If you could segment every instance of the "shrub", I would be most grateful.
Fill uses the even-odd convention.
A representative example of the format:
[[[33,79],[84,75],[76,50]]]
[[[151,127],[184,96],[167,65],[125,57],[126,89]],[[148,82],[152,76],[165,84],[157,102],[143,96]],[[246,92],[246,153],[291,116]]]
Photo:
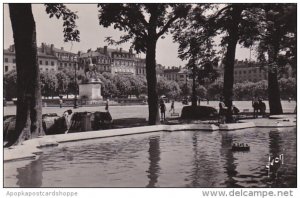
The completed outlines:
[[[190,106],[186,106],[182,108],[181,118],[184,119],[212,119],[217,118],[218,114],[218,112],[215,108],[207,106],[200,106],[194,107]]]

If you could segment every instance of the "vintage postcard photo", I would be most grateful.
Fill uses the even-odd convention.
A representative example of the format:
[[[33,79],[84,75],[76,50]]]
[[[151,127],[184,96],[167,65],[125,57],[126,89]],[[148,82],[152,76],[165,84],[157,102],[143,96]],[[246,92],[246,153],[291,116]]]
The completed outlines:
[[[204,3],[200,2],[190,3],[125,3],[3,3],[3,188],[92,188],[286,188],[297,188],[297,23],[297,3]]]

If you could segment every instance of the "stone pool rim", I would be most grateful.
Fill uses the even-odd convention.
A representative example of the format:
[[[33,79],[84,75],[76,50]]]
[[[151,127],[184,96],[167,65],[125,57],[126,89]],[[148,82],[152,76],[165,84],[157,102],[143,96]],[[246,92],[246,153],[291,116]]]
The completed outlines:
[[[30,159],[35,159],[43,152],[41,148],[46,147],[50,147],[57,146],[62,143],[87,140],[129,135],[141,134],[159,132],[187,131],[196,131],[198,130],[211,132],[214,131],[229,131],[239,129],[234,126],[230,130],[230,126],[225,127],[219,127],[215,124],[201,123],[195,124],[188,124],[166,125],[158,125],[146,126],[127,128],[113,129],[98,131],[81,132],[77,133],[63,134],[51,135],[43,136],[25,141],[21,145],[13,146],[9,148],[4,148],[3,162],[10,162],[23,160]],[[243,125],[240,129],[259,127],[262,126],[256,126],[256,124],[249,120],[248,122],[242,121]],[[246,126],[248,123],[248,127]]]

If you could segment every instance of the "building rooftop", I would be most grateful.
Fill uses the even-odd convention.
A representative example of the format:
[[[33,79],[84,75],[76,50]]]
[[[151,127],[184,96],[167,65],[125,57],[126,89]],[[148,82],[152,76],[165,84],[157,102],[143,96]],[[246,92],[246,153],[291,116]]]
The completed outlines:
[[[102,54],[96,51],[91,51],[89,52],[80,54],[80,58],[96,57],[100,57],[99,56],[103,57],[107,57],[107,55]]]

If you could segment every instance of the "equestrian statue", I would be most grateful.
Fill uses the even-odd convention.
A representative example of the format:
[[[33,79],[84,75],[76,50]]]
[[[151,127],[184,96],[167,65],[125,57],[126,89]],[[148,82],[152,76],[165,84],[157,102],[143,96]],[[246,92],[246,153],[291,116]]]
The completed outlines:
[[[92,58],[90,57],[88,61],[88,64],[85,64],[85,68],[84,71],[86,79],[89,81],[93,79],[97,80],[98,79],[96,71],[97,71],[96,66],[96,65],[92,63]]]

